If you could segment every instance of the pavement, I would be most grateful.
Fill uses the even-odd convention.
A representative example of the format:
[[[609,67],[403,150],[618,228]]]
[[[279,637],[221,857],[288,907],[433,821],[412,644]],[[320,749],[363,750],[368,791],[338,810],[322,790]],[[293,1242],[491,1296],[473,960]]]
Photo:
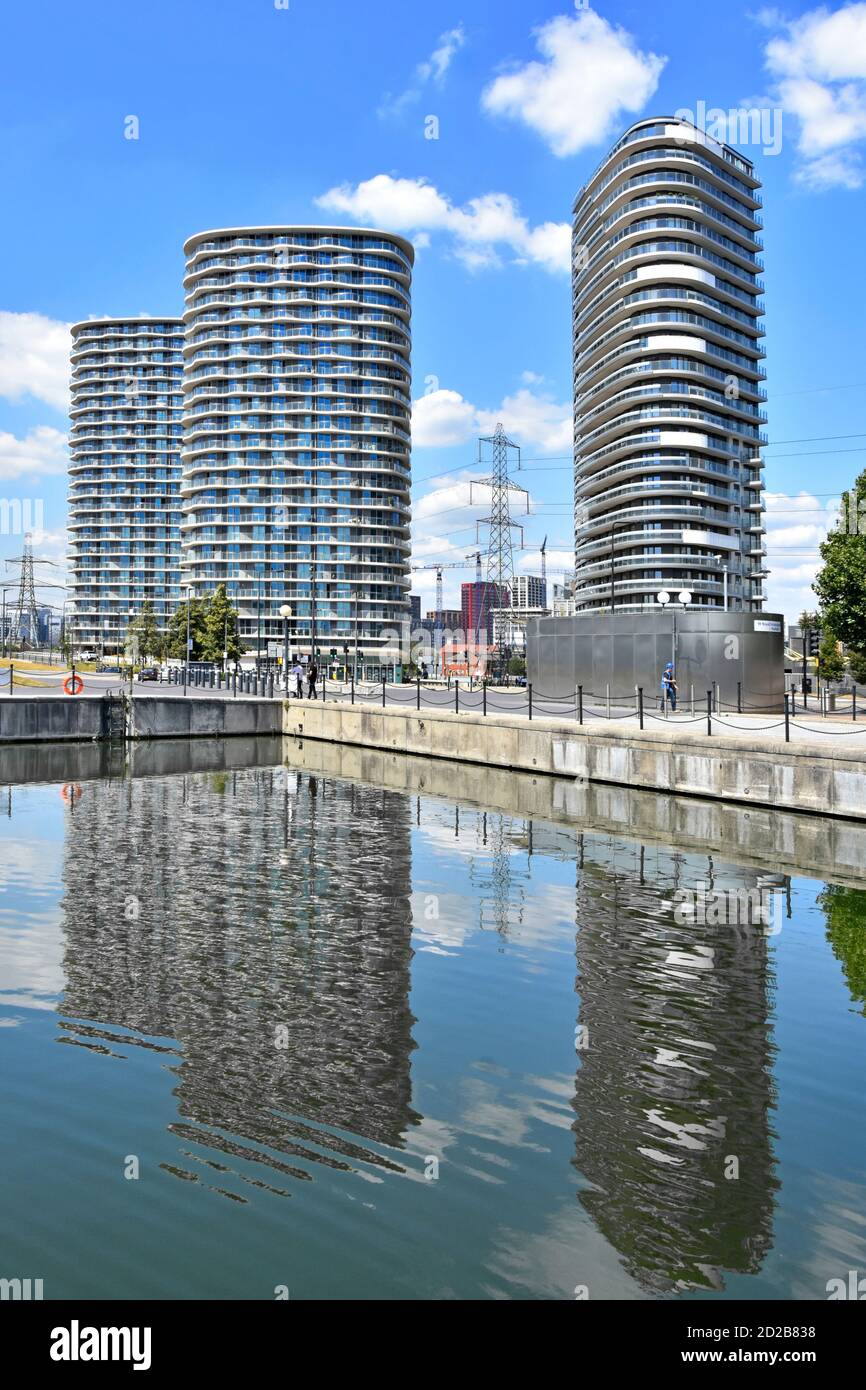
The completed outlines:
[[[845,709],[823,717],[817,708],[804,712],[801,696],[789,721],[790,742],[828,742],[843,740],[845,745],[857,747],[860,738],[866,755],[866,702],[859,720],[852,721],[850,701]],[[785,740],[785,722],[782,714],[739,714],[726,712],[712,715],[712,733],[748,737],[763,733],[771,740]],[[659,712],[655,702],[647,701],[644,712],[644,730],[681,725],[684,733],[706,735],[707,711],[681,706],[676,714]],[[69,671],[22,672],[32,684],[15,684],[12,698],[58,698]],[[612,704],[609,717],[605,701],[586,697],[583,706],[584,725],[607,722],[608,717],[631,733],[639,729],[639,719],[633,708]],[[487,713],[528,718],[528,693],[526,689],[487,688]],[[573,699],[555,699],[534,694],[532,705],[533,718],[558,718],[570,724],[577,718]],[[119,676],[82,672],[84,697],[130,691],[130,683]],[[167,682],[133,682],[134,698],[183,698],[183,687]],[[421,685],[421,708],[455,711],[455,690]],[[415,685],[386,687],[387,708],[416,709],[418,696]],[[357,706],[382,707],[382,691],[379,685],[357,685],[353,696]],[[481,713],[484,706],[483,691],[460,686],[459,712]],[[186,698],[233,698],[231,691],[189,685]],[[348,701],[352,698],[350,686],[328,681],[325,699]],[[8,679],[0,681],[0,698],[9,698]],[[266,698],[239,694],[238,699]]]

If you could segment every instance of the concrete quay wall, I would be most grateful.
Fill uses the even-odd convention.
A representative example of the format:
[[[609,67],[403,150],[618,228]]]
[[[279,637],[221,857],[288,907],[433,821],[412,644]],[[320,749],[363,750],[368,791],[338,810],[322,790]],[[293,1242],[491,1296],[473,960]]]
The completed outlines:
[[[134,739],[246,737],[281,733],[282,715],[280,702],[249,699],[150,696],[130,699],[125,695],[110,701],[104,697],[48,697],[30,698],[15,696],[0,700],[0,744],[105,740],[111,736],[110,711],[112,704],[122,706],[122,738]]]
[[[336,702],[287,701],[283,705],[282,729],[285,735],[511,770],[833,816],[866,820],[866,758],[862,752],[825,743],[786,743],[757,736],[694,735],[677,726],[641,731],[614,725],[600,728],[598,720],[583,727],[553,719],[528,720],[511,716],[358,707]]]

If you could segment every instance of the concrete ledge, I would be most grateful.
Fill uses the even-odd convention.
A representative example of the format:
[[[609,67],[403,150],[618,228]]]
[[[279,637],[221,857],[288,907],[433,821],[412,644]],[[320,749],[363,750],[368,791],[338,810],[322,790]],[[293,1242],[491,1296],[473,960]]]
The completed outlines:
[[[161,697],[133,698],[128,716],[128,736],[135,740],[185,737],[194,738],[217,738],[275,734],[281,731],[282,712],[280,701],[190,697],[169,698]]]
[[[195,697],[133,696],[132,701],[124,694],[125,736],[132,739],[243,737],[280,734],[283,715],[281,701]],[[14,696],[0,700],[0,744],[102,740],[108,738],[107,717],[110,702],[103,697],[68,697],[28,699]]]
[[[47,741],[91,741],[102,737],[104,702],[102,698],[70,697],[28,699],[16,695],[0,699],[0,743],[27,743]]]
[[[550,718],[529,721],[515,716],[388,708],[293,700],[282,702],[282,728],[285,735],[480,765],[755,805],[866,820],[866,750],[800,741],[789,743],[746,734],[741,736],[694,734],[674,725],[641,731],[614,723],[600,728],[598,722],[582,726]]]

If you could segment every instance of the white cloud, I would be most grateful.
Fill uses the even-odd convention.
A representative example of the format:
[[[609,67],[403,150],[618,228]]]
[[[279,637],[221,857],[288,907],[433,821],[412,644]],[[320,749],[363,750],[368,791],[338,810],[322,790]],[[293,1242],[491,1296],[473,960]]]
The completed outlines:
[[[838,498],[823,502],[812,494],[803,491],[795,495],[767,491],[765,495],[767,506],[765,517],[768,550],[767,567],[770,571],[766,584],[769,611],[782,611],[790,622],[796,622],[802,609],[815,609],[818,600],[811,587],[820,565],[819,545],[836,519]]]
[[[809,12],[790,22],[774,14],[769,22],[780,31],[765,45],[765,63],[776,84],[774,97],[797,123],[797,148],[802,162],[794,177],[805,187],[818,192],[831,187],[859,188],[865,179],[860,160],[860,145],[866,138],[866,3],[854,3],[832,11],[823,7]]]
[[[465,45],[465,32],[461,23],[453,29],[442,34],[439,39],[437,48],[433,52],[429,61],[419,66],[419,75],[425,80],[431,77],[438,82],[442,81],[454,56]]]
[[[539,448],[542,453],[571,455],[573,450],[573,423],[571,402],[559,403],[546,396],[541,396],[525,388],[506,398],[498,408],[492,411],[480,410],[478,414],[483,433],[492,433],[498,420],[502,422],[507,434],[523,447]]]
[[[420,99],[425,86],[432,82],[436,85],[441,85],[456,53],[464,46],[466,38],[462,23],[440,35],[435,48],[428,59],[418,64],[406,89],[397,96],[387,95],[380,104],[378,115],[383,118],[399,115],[408,107]]]
[[[857,155],[843,151],[839,151],[810,160],[795,172],[795,180],[810,191],[821,192],[833,187],[844,187],[850,189],[860,188],[863,183],[863,174]]]
[[[412,423],[412,439],[414,448],[435,447],[448,447],[466,442],[472,437],[476,422],[476,413],[473,406],[454,390],[441,389],[418,398],[413,404]]]
[[[505,193],[489,193],[470,200],[460,208],[424,178],[411,179],[379,174],[354,186],[347,184],[334,187],[315,200],[318,206],[394,232],[415,233],[445,232],[452,237],[455,255],[472,270],[501,266],[499,248],[506,248],[519,263],[534,263],[553,273],[570,273],[571,233],[569,224],[548,222],[532,228],[514,200]]]
[[[70,325],[35,313],[16,313],[0,310],[0,395],[14,402],[32,396],[64,412],[68,408],[69,381]]]
[[[7,480],[32,477],[63,475],[66,471],[68,464],[66,435],[50,426],[36,426],[22,440],[9,432],[0,432],[0,479]]]
[[[465,443],[477,436],[492,434],[497,423],[501,422],[507,434],[523,447],[536,448],[546,454],[572,454],[572,402],[559,403],[545,395],[538,394],[524,387],[505,399],[493,410],[474,406],[457,391],[441,388],[414,401],[412,424],[414,448],[448,447]]]
[[[641,51],[628,31],[612,24],[589,8],[572,17],[558,16],[535,30],[535,38],[542,58],[499,76],[482,92],[482,107],[489,113],[521,121],[540,134],[555,155],[563,157],[604,141],[623,124],[623,113],[638,113],[654,93],[667,58]]]

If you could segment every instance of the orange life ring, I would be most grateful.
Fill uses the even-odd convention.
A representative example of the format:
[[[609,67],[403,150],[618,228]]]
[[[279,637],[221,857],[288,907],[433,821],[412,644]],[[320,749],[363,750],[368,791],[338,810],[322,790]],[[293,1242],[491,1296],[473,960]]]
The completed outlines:
[[[83,690],[84,684],[83,680],[78,674],[67,676],[63,683],[63,689],[67,695],[78,695]]]
[[[73,802],[82,795],[82,789],[80,784],[65,784],[62,789],[61,794],[64,801]]]

